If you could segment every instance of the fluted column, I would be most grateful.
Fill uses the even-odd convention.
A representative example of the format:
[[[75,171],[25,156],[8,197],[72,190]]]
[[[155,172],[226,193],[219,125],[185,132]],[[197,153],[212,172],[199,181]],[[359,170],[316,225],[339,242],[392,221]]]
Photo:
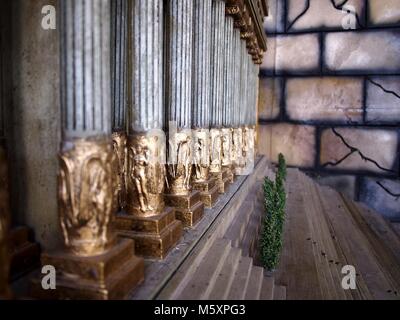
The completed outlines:
[[[128,0],[113,0],[111,3],[111,60],[112,64],[111,75],[112,94],[111,101],[112,111],[111,115],[112,123],[112,136],[114,151],[117,158],[117,166],[115,169],[115,174],[118,180],[118,210],[124,209],[126,202],[126,181],[125,177],[126,171],[126,157],[127,153],[126,144],[127,140],[126,129],[126,108],[128,95],[127,58],[128,24]]]
[[[209,176],[209,168],[210,158],[209,154],[210,142],[209,132],[210,122],[210,102],[211,80],[211,24],[212,0],[194,0],[194,32],[193,46],[194,50],[193,59],[193,94],[192,119],[193,135],[194,157],[194,171],[195,188],[197,182],[207,181]]]
[[[222,158],[221,130],[222,126],[224,88],[224,60],[225,48],[224,44],[225,39],[224,35],[225,27],[225,1],[221,0],[213,0],[212,9],[212,36],[211,83],[212,84],[211,91],[211,132],[211,160],[210,171],[213,173],[217,173],[221,172]]]
[[[60,157],[59,190],[59,210],[62,228],[66,246],[75,254],[83,256],[97,255],[105,251],[110,245],[109,224],[115,205],[116,180],[113,171],[115,160],[111,140],[111,81],[110,72],[111,68],[110,45],[110,0],[86,0],[78,1],[60,0],[61,20],[61,59],[62,125],[63,139]]]
[[[234,39],[233,35],[234,19],[232,16],[226,16],[224,26],[224,46],[225,48],[223,69],[224,67],[223,82],[224,87],[223,94],[223,104],[222,125],[223,127],[221,131],[221,147],[222,153],[221,158],[222,166],[229,168],[232,162],[231,157],[231,138],[232,134],[231,132],[233,112],[233,89],[232,84],[233,68],[233,43]]]
[[[134,0],[130,2],[129,23],[129,47],[130,71],[129,87],[130,102],[128,111],[129,117],[129,130],[127,159],[127,202],[126,211],[130,214],[137,216],[149,216],[156,215],[162,212],[165,206],[163,197],[165,178],[165,136],[163,130],[164,115],[165,111],[163,99],[163,57],[164,53],[163,22],[163,0]]]
[[[233,88],[233,111],[232,118],[233,126],[232,145],[232,149],[231,156],[232,162],[235,167],[239,165],[238,161],[239,157],[239,152],[241,149],[241,136],[240,134],[241,130],[240,119],[241,105],[240,101],[241,97],[240,95],[241,81],[241,52],[242,54],[241,47],[240,30],[236,28],[233,31],[233,38],[234,68],[232,80]]]
[[[166,93],[169,135],[169,150],[168,167],[169,193],[182,195],[189,194],[191,190],[190,179],[191,178],[193,153],[191,128],[192,124],[192,78],[193,36],[193,18],[194,0],[169,0],[167,10],[167,74],[167,91]]]

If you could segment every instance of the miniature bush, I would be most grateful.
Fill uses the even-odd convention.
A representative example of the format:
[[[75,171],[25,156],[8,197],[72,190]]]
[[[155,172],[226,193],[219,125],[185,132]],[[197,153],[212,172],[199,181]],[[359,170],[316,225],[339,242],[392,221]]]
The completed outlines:
[[[269,270],[275,269],[279,262],[279,258],[283,243],[283,229],[285,217],[286,195],[284,184],[286,177],[286,165],[284,156],[280,154],[278,170],[274,181],[266,177],[263,185],[265,214],[260,242],[261,256],[261,260],[264,267]]]

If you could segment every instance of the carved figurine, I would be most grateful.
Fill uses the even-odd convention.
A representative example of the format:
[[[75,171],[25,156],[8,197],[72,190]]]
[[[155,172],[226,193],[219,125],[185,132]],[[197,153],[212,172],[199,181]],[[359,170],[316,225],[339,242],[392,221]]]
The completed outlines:
[[[187,134],[186,139],[179,141],[177,150],[178,160],[178,170],[179,175],[183,175],[183,183],[184,187],[188,190],[190,189],[191,165],[191,137]]]
[[[131,148],[131,152],[132,160],[129,162],[133,165],[130,171],[132,181],[134,182],[138,194],[141,210],[143,213],[154,210],[150,204],[149,193],[147,187],[147,169],[149,165],[149,151],[148,147],[144,144],[138,143],[135,148]]]
[[[203,179],[202,170],[203,166],[202,162],[203,156],[203,151],[205,143],[201,137],[197,137],[196,142],[194,147],[195,153],[194,158],[195,168],[195,172],[196,180],[200,180]]]

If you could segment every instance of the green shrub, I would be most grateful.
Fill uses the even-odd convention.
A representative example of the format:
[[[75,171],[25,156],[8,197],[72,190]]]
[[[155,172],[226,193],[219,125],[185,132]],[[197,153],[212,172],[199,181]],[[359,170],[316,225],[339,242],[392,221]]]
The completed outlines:
[[[285,158],[281,152],[278,157],[278,173],[283,180],[286,180],[287,172],[287,167]]]
[[[263,189],[264,193],[264,206],[266,214],[264,218],[261,238],[260,243],[262,265],[269,270],[275,269],[279,262],[279,256],[282,249],[283,241],[283,230],[285,215],[286,197],[286,193],[284,185],[284,181],[286,178],[286,166],[284,157],[280,154],[279,159],[279,167],[275,178],[275,182],[266,177],[264,181]]]

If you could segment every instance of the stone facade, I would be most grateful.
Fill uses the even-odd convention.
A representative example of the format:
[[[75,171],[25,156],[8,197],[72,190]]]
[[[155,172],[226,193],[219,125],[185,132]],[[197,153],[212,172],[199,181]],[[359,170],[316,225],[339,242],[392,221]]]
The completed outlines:
[[[284,153],[290,165],[303,168],[323,183],[339,189],[349,195],[370,205],[392,219],[400,219],[399,177],[400,115],[400,0],[352,0],[346,1],[314,0],[270,0],[270,15],[265,21],[264,27],[268,35],[268,51],[261,69],[259,110],[260,126],[260,152],[268,155],[275,162],[279,152]]]

